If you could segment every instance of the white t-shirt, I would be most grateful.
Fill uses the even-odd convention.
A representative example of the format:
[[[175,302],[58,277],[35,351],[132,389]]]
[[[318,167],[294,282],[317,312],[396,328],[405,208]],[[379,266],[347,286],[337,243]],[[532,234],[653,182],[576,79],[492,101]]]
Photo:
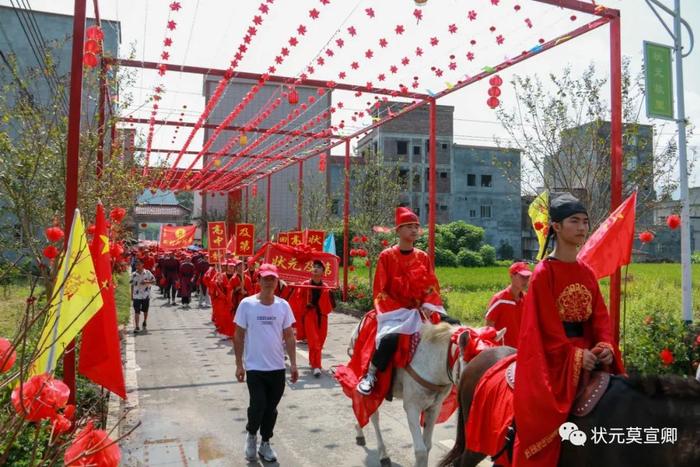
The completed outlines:
[[[281,298],[275,296],[273,305],[263,305],[256,295],[244,298],[240,303],[235,314],[235,324],[246,330],[245,339],[244,365],[247,370],[271,371],[285,369],[283,330],[292,326],[295,321],[294,316],[288,302]]]

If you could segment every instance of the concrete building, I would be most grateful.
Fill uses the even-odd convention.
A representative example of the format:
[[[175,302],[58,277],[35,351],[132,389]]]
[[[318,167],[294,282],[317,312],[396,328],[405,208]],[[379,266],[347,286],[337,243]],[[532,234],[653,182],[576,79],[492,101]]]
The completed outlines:
[[[279,231],[292,230],[297,226],[297,192],[299,168],[297,163],[271,175],[271,235]],[[330,127],[330,118],[320,117],[331,107],[331,92],[319,97],[316,88],[296,86],[296,90],[299,96],[299,103],[294,106],[290,105],[285,98],[281,98],[281,103],[260,126],[268,128],[274,126],[303,103],[307,103],[307,110],[290,126],[282,129],[296,128],[300,122],[304,122],[312,118],[320,119],[312,131],[316,132]],[[242,221],[241,213],[243,198],[241,191],[229,194],[209,193],[204,198],[200,192],[195,192],[193,219],[200,217],[206,211],[210,220],[226,220],[231,224]],[[225,93],[209,116],[208,124],[220,124],[256,83],[246,80],[231,80]],[[260,109],[264,108],[272,100],[279,97],[280,85],[264,85],[252,100],[230,124],[232,126],[244,126],[256,116]],[[318,157],[314,157],[303,163],[303,181],[305,185],[326,183],[325,175],[318,172]],[[203,91],[206,106],[209,101],[220,80],[216,77],[204,77]],[[222,131],[209,151],[214,152],[221,150],[231,138],[237,136],[238,132]],[[257,183],[257,196],[265,207],[267,195],[267,178],[263,177]],[[237,144],[225,155],[220,157],[221,165],[225,165],[245,147]],[[271,146],[286,136],[279,135],[270,137],[253,152],[255,154]],[[247,133],[248,145],[253,144],[262,133]],[[249,156],[245,155],[230,168],[235,171]],[[291,155],[292,158],[307,152],[314,144],[302,148],[301,153]],[[205,128],[204,139],[206,142],[214,130]],[[212,156],[204,156],[204,165],[208,164]],[[309,103],[309,96],[314,96],[314,103]],[[301,142],[297,138],[293,144]]]
[[[437,200],[436,223],[448,223],[459,219],[485,229],[485,241],[498,249],[500,245],[510,245],[516,258],[521,256],[521,219],[520,152],[514,149],[454,144],[453,131],[453,119],[454,107],[438,105],[436,115],[436,182]],[[358,142],[356,153],[361,156],[372,151],[381,151],[387,163],[398,164],[400,178],[406,182],[407,189],[401,200],[411,207],[421,219],[421,223],[426,224],[428,219],[429,197],[428,177],[429,155],[428,106],[422,106],[373,130]],[[389,102],[383,103],[378,112],[386,115],[388,105],[394,111],[406,104]],[[342,179],[332,179],[332,186],[342,186]],[[331,177],[342,175],[342,170],[331,170]]]
[[[190,210],[179,204],[174,194],[169,191],[156,190],[154,193],[146,189],[138,199],[133,212],[133,220],[135,227],[135,235],[138,240],[148,240],[157,241],[159,238],[160,227],[165,224],[180,225],[188,224],[190,214]]]

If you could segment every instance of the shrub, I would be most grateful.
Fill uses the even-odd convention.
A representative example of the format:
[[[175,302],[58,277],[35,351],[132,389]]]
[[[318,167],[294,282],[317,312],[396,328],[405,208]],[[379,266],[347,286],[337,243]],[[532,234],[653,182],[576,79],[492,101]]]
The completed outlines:
[[[514,250],[512,246],[508,243],[502,240],[501,240],[500,244],[497,250],[497,254],[499,259],[504,260],[512,260],[514,257]]]
[[[482,259],[483,265],[488,266],[495,265],[496,261],[496,250],[493,246],[489,245],[484,245],[479,249],[479,253]]]
[[[439,248],[435,248],[435,266],[444,266],[453,267],[457,266],[457,255],[451,251],[447,249]]]
[[[483,228],[468,224],[462,220],[449,223],[447,226],[454,236],[458,244],[458,249],[477,250],[483,241],[484,235],[484,230]]]
[[[457,261],[460,266],[471,267],[477,267],[483,265],[483,260],[481,256],[478,252],[472,250],[466,249],[461,249],[457,256]]]
[[[365,313],[373,308],[372,288],[364,281],[354,281],[349,285],[348,296],[348,301],[346,302],[349,307],[361,313]]]
[[[691,263],[696,264],[700,264],[700,253],[696,253],[691,255]]]

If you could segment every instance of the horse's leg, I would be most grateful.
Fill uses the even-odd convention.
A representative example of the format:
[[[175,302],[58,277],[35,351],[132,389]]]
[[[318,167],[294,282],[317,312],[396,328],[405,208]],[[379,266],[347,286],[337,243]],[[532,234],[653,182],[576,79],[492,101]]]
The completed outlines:
[[[372,422],[375,432],[377,440],[377,450],[380,461],[380,465],[383,467],[391,467],[391,461],[387,453],[385,444],[381,433],[379,421],[379,412],[377,409],[370,418]]]
[[[356,423],[355,425],[356,433],[356,444],[360,446],[364,446],[366,445],[366,441],[362,427],[360,427],[360,425]]]
[[[406,413],[409,427],[413,440],[414,451],[416,460],[415,465],[417,467],[427,467],[428,463],[428,452],[423,440],[423,437],[420,425],[420,410],[416,404],[410,402],[405,399],[404,402],[404,409]]]
[[[424,411],[424,422],[423,433],[422,435],[424,444],[429,455],[430,451],[432,447],[432,439],[434,427],[438,417],[441,408],[441,404],[436,404],[431,406],[428,410]]]

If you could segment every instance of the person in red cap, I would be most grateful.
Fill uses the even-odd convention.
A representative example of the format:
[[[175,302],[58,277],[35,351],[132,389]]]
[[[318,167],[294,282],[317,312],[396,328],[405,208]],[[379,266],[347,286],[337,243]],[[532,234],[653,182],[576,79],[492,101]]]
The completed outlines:
[[[323,278],[325,267],[322,261],[314,259],[312,269],[312,277],[298,286],[289,301],[295,315],[295,319],[299,316],[297,323],[297,338],[300,330],[304,330],[303,334],[307,340],[309,353],[309,361],[314,377],[320,377],[322,368],[322,350],[326,340],[328,328],[328,316],[334,309],[336,305],[334,297],[331,290],[324,285]]]
[[[510,266],[509,270],[511,283],[507,288],[495,294],[492,298],[490,302],[485,316],[486,324],[493,327],[497,330],[506,329],[506,333],[504,337],[504,344],[516,348],[518,347],[518,342],[523,303],[529,279],[532,273],[529,268],[528,264],[524,262],[516,262]]]
[[[289,304],[283,299],[275,295],[279,279],[277,267],[271,264],[266,263],[261,265],[259,272],[261,288],[260,293],[244,298],[239,305],[235,319],[236,329],[234,339],[234,348],[236,364],[236,377],[239,382],[247,381],[250,402],[247,412],[245,458],[250,461],[256,461],[256,452],[266,462],[276,462],[277,456],[270,444],[278,413],[277,408],[285,389],[285,348],[290,362],[291,382],[295,383],[299,377],[296,362],[296,344],[293,327],[294,317]],[[257,447],[257,434],[259,430],[261,435],[261,445]]]
[[[398,207],[395,214],[396,230],[399,239],[398,244],[385,249],[379,256],[373,286],[374,309],[366,314],[359,332],[350,362],[337,367],[335,375],[346,395],[352,399],[354,412],[361,426],[365,425],[390,389],[391,374],[393,367],[405,367],[409,361],[412,336],[417,335],[426,320],[436,323],[442,321],[457,322],[447,317],[441,301],[438,281],[435,275],[433,266],[427,253],[414,247],[420,229],[418,217],[408,208]]]

